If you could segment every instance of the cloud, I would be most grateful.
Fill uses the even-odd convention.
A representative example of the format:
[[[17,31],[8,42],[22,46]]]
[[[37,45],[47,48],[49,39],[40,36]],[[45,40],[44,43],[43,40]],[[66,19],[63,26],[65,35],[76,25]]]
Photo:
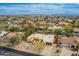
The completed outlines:
[[[5,15],[5,12],[8,16],[8,14],[12,14],[10,15],[15,14],[74,14],[72,15],[77,14],[79,14],[79,4],[65,4],[67,3],[63,4],[65,3],[57,4],[54,3],[53,5],[52,3],[48,4],[47,3],[45,4],[41,3],[43,4],[38,3],[40,4],[37,4],[33,3],[35,4],[31,3],[29,4],[27,3],[25,4],[5,4],[1,5],[0,3],[0,15],[3,14]]]
[[[61,7],[60,6],[52,5],[44,4],[40,5],[42,4],[36,5],[37,4],[33,5],[21,5],[13,6],[7,7],[9,6],[0,6],[0,9],[7,10],[44,10],[57,9],[61,9]]]

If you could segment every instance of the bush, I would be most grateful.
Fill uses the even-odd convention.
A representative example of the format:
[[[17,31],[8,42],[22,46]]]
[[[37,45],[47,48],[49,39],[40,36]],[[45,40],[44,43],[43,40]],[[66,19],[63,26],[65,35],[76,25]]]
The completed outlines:
[[[21,38],[18,36],[11,38],[9,42],[13,44],[19,44],[21,42]]]
[[[59,53],[60,51],[60,49],[58,49],[57,48],[56,53]]]
[[[71,55],[71,56],[75,56],[73,52]]]
[[[72,53],[71,56],[77,56],[77,53]]]
[[[26,31],[25,33],[25,37],[27,37],[33,33],[37,31],[37,28],[33,26],[29,26]]]

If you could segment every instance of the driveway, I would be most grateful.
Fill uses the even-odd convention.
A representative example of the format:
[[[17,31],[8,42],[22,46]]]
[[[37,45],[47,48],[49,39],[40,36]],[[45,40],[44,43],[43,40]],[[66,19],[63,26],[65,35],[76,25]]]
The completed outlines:
[[[63,47],[62,49],[61,47],[61,52],[60,56],[71,56],[72,52],[70,49]]]

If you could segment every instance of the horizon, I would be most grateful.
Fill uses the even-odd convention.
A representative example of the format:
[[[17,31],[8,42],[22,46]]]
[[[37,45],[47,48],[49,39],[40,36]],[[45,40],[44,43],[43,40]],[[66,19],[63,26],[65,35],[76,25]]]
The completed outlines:
[[[77,3],[0,3],[0,15],[47,15],[60,16],[79,16],[79,4]]]

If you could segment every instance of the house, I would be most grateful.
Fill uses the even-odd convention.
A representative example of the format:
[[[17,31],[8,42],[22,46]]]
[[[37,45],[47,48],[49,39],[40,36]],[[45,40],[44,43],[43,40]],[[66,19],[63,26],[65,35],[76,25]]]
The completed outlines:
[[[7,37],[8,38],[16,37],[16,33],[14,32],[10,32],[6,35]]]
[[[79,38],[79,28],[74,28],[73,32],[75,32],[73,34],[74,36],[78,36]]]
[[[4,39],[11,38],[16,36],[16,33],[11,32],[1,31],[0,34],[0,39]]]
[[[67,22],[72,23],[73,21],[74,20],[68,19],[67,18]]]
[[[65,39],[59,39],[61,49],[62,48],[64,47],[65,48],[75,48],[76,46],[75,41],[79,41],[79,37],[76,37],[72,36],[74,37],[69,37]]]
[[[5,31],[1,31],[0,34],[0,39],[3,39],[7,37],[5,36],[9,33]]]
[[[66,21],[59,21],[58,25],[59,23],[59,26],[63,26],[62,27],[71,23],[68,22]]]
[[[27,41],[31,41],[35,39],[36,38],[40,40],[40,39],[44,40],[42,41],[48,44],[52,44],[52,43],[54,39],[54,35],[52,34],[34,34],[30,35],[27,39]]]
[[[64,29],[60,26],[55,26],[55,25],[51,27],[49,27],[47,28],[53,30],[58,29]]]
[[[56,24],[52,23],[47,23],[47,26],[50,27],[54,26]]]

